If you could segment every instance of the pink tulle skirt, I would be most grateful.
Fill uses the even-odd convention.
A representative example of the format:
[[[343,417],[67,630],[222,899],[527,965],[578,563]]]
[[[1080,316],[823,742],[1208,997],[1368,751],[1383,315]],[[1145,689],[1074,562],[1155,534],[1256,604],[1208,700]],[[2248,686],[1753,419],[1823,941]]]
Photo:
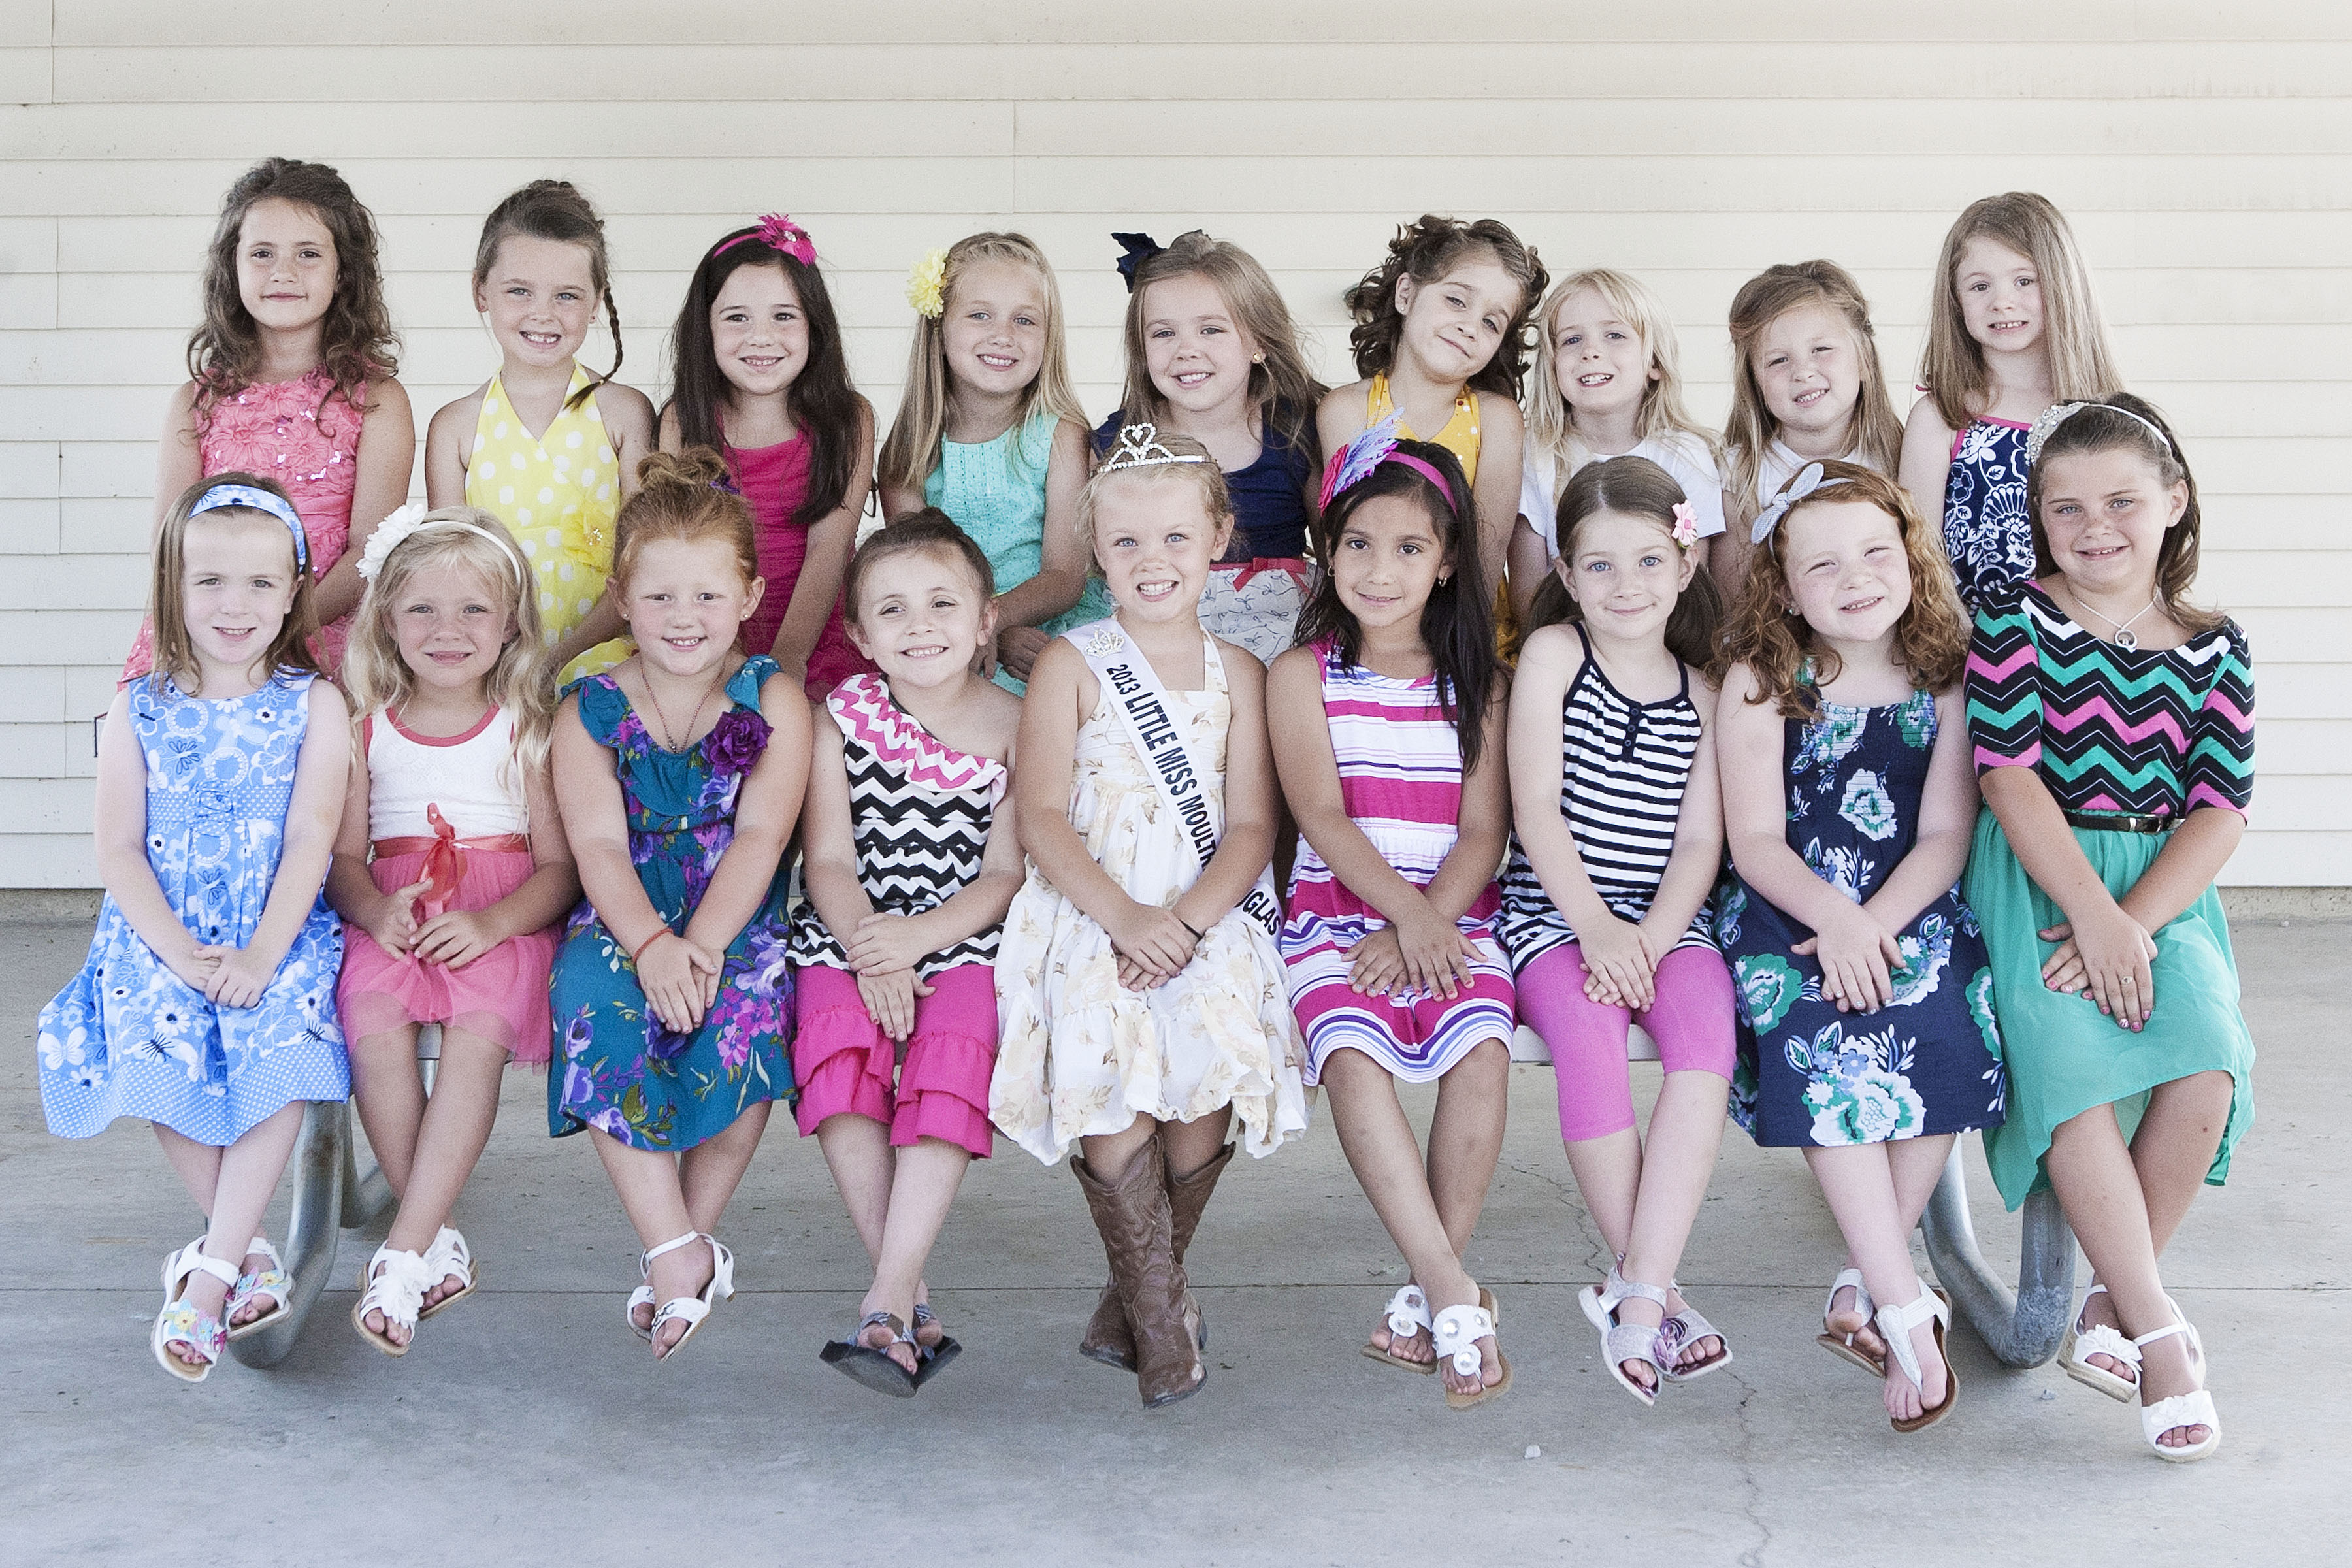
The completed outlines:
[[[854,1113],[889,1127],[893,1146],[907,1146],[927,1137],[961,1146],[978,1159],[989,1158],[994,1133],[986,1110],[998,1034],[992,966],[975,963],[956,965],[932,977],[933,994],[915,1001],[915,1025],[900,1063],[896,1044],[872,1020],[851,972],[815,964],[796,969],[793,1077],[801,1091],[794,1113],[802,1135],[812,1134],[827,1117]]]
[[[512,938],[457,969],[387,952],[361,927],[345,922],[346,952],[339,987],[340,1018],[349,1044],[415,1024],[437,1023],[501,1045],[515,1062],[545,1066],[552,1051],[548,980],[562,928],[554,927]],[[521,886],[536,868],[530,853],[468,848],[462,879],[447,907],[453,910],[474,911],[488,908]],[[422,851],[377,858],[370,868],[378,890],[388,893],[419,879],[425,857]]]

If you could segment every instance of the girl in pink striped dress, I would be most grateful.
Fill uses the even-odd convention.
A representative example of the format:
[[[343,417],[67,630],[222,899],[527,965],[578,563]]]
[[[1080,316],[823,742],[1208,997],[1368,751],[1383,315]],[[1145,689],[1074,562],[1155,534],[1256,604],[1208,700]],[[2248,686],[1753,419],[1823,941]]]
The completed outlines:
[[[1510,969],[1490,930],[1507,813],[1498,678],[1473,500],[1458,463],[1444,447],[1396,438],[1390,420],[1338,454],[1325,482],[1318,542],[1329,571],[1300,619],[1300,646],[1277,658],[1268,676],[1268,708],[1281,785],[1302,831],[1281,942],[1292,1003],[1308,1047],[1305,1081],[1324,1086],[1351,1167],[1412,1269],[1363,1353],[1414,1373],[1443,1371],[1446,1403],[1463,1409],[1505,1391],[1511,1376],[1495,1339],[1495,1303],[1461,1266],[1499,1156],[1515,1009]],[[1398,1100],[1396,1080],[1441,1085],[1426,1161]]]

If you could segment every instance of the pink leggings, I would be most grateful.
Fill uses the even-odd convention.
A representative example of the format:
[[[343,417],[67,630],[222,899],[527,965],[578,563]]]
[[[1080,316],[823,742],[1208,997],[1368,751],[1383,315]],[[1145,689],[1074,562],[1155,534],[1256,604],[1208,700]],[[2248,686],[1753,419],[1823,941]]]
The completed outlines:
[[[1580,946],[1572,942],[1545,952],[1517,977],[1519,1016],[1545,1041],[1554,1058],[1562,1139],[1572,1143],[1608,1136],[1635,1126],[1627,1059],[1629,1024],[1638,1021],[1656,1042],[1664,1072],[1700,1070],[1730,1079],[1735,1062],[1733,986],[1722,956],[1713,948],[1684,947],[1668,952],[1655,971],[1654,1005],[1641,1014],[1588,1000]]]

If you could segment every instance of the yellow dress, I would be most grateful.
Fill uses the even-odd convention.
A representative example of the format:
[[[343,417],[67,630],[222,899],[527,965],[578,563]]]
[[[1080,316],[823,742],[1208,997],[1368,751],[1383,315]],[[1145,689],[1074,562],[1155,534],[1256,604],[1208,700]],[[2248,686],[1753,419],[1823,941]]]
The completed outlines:
[[[620,462],[600,418],[593,395],[561,409],[541,436],[534,438],[506,396],[500,378],[494,375],[484,393],[467,466],[466,501],[496,514],[519,542],[535,572],[544,640],[551,647],[585,617],[605,589],[612,564],[620,489]],[[625,636],[598,645],[573,660],[559,676],[559,684],[611,668],[635,651]],[[566,402],[593,379],[576,364]]]
[[[1453,416],[1443,428],[1433,437],[1420,437],[1401,416],[1397,433],[1401,438],[1430,441],[1451,451],[1460,462],[1466,479],[1475,487],[1481,442],[1476,394],[1465,386],[1456,395]],[[1396,410],[1384,373],[1377,373],[1371,377],[1368,397],[1366,428],[1378,424]]]

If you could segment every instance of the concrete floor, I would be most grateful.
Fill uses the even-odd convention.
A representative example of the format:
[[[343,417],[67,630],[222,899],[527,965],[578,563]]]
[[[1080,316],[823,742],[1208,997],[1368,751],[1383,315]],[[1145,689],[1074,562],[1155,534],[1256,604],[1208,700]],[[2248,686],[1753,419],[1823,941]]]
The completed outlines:
[[[266,1373],[228,1362],[200,1389],[175,1384],[150,1362],[157,1260],[197,1228],[188,1203],[142,1127],[67,1144],[44,1131],[28,1046],[35,1010],[80,959],[87,923],[0,929],[0,1003],[18,1043],[0,1074],[0,1358],[12,1459],[0,1484],[0,1562],[858,1563],[939,1547],[964,1563],[1524,1563],[1598,1552],[1624,1564],[2336,1562],[2352,1528],[2352,1430],[2339,1348],[2352,1342],[2342,979],[2352,971],[2352,924],[2242,929],[2248,1013],[2262,1050],[2259,1124],[2173,1247],[2168,1276],[2208,1340],[2228,1440],[2211,1461],[2167,1467],[2141,1450],[2135,1415],[2044,1369],[2002,1370],[1964,1332],[1954,1339],[1962,1405],[1944,1425],[1907,1439],[1888,1431],[1874,1384],[1811,1343],[1839,1243],[1801,1160],[1729,1137],[1681,1277],[1736,1345],[1737,1364],[1643,1410],[1609,1382],[1573,1298],[1602,1257],[1558,1148],[1549,1068],[1516,1068],[1510,1137],[1470,1268],[1501,1298],[1515,1392],[1466,1415],[1444,1409],[1437,1387],[1354,1353],[1402,1271],[1328,1129],[1227,1178],[1192,1257],[1213,1325],[1211,1384],[1187,1405],[1146,1414],[1129,1378],[1074,1353],[1102,1259],[1073,1180],[1008,1146],[969,1181],[929,1275],[963,1359],[914,1402],[881,1400],[817,1363],[816,1348],[852,1319],[866,1266],[816,1152],[780,1120],[726,1223],[740,1292],[672,1365],[655,1365],[620,1321],[635,1244],[588,1148],[544,1137],[543,1079],[511,1075],[500,1127],[457,1215],[485,1268],[481,1293],[425,1328],[404,1361],[379,1356],[347,1327],[352,1276],[382,1232],[344,1234],[338,1277],[288,1363]],[[2013,1269],[2015,1234],[1974,1158],[1978,1228],[1997,1265]]]

